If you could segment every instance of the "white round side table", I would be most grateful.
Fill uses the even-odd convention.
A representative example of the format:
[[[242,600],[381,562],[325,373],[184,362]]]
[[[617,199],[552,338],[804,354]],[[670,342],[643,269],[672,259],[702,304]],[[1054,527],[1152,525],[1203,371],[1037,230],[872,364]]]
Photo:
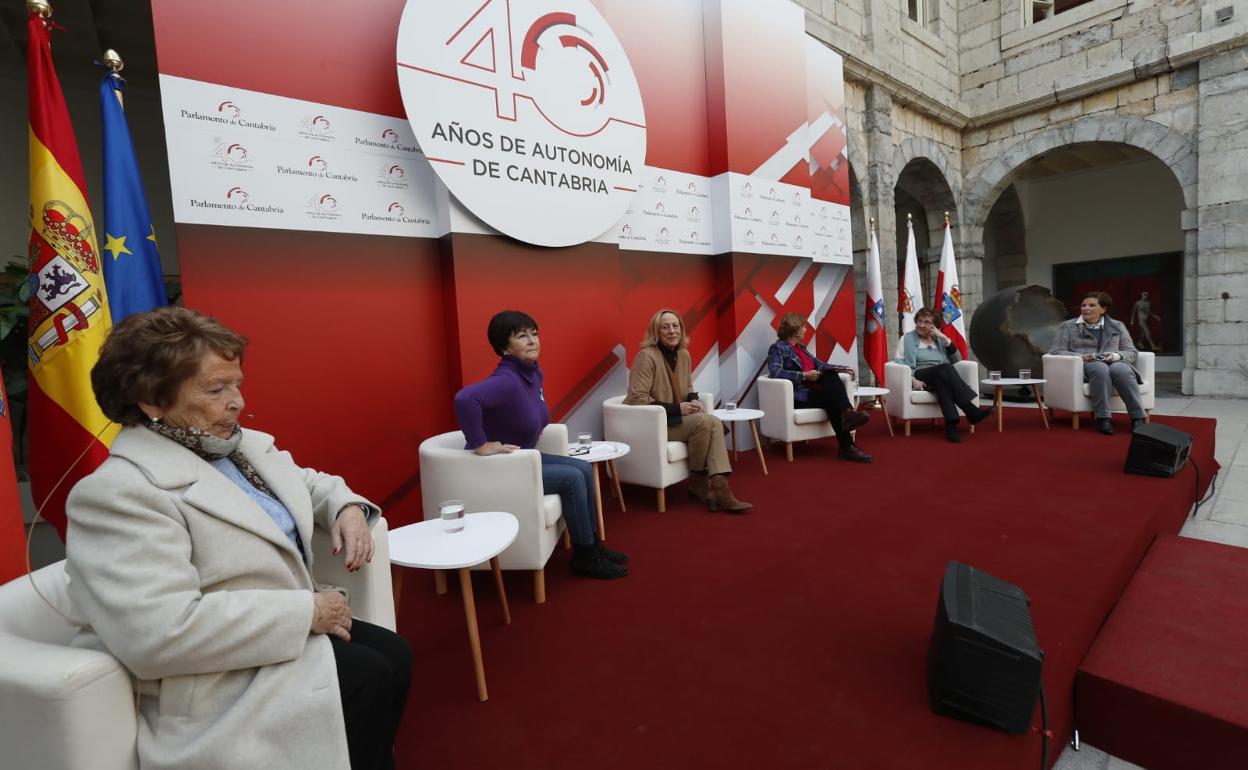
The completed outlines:
[[[1042,378],[1008,378],[992,379],[981,379],[981,384],[994,385],[994,402],[996,409],[998,432],[1003,432],[1003,387],[1008,386],[1033,386],[1033,391],[1036,403],[1039,408],[1046,430],[1050,428],[1047,416],[1047,408],[1042,399],[1040,388],[1035,386],[1046,384],[1047,380]]]
[[[440,570],[454,570],[458,572],[474,666],[479,702],[488,698],[470,571],[470,567],[489,561],[502,607],[504,623],[510,624],[510,615],[497,556],[515,541],[518,533],[518,522],[514,514],[503,512],[478,512],[464,515],[464,528],[458,532],[446,532],[441,519],[432,519],[400,527],[389,532],[388,538],[391,564],[401,567]],[[401,586],[401,570],[394,570],[394,587],[396,611],[398,610]]]
[[[613,484],[612,492],[620,504],[621,512],[626,510],[620,486],[619,477],[615,467],[614,460],[627,455],[631,450],[630,446],[624,442],[604,441],[591,441],[588,452],[577,451],[585,446],[577,443],[569,444],[568,455],[590,463],[593,467],[594,492],[599,539],[606,541],[601,486],[598,469],[598,463],[605,463]]]
[[[766,413],[762,410],[738,407],[731,410],[721,408],[713,411],[713,415],[729,425],[732,441],[732,448],[734,455],[734,459],[739,459],[735,429],[735,422],[747,422],[750,427],[755,446],[757,456],[764,475],[769,475],[762,449],[757,423]]]

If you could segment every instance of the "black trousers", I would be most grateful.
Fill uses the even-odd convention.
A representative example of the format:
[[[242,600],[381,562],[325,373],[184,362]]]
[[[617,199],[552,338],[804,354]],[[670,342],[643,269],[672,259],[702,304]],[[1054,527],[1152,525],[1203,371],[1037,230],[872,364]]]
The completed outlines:
[[[413,662],[413,654],[409,645],[403,638],[385,628],[356,619],[352,622],[350,643],[333,636],[329,637],[334,652],[346,729],[351,770],[391,770],[395,767],[393,748],[407,698]]]
[[[825,372],[818,381],[819,388],[812,388],[807,391],[807,400],[803,402],[794,399],[795,408],[821,408],[825,411],[840,445],[844,447],[855,445],[851,433],[842,427],[841,414],[852,407],[844,384],[835,372]]]
[[[959,419],[958,408],[969,415],[977,410],[973,402],[977,395],[965,382],[952,364],[940,364],[915,370],[913,377],[924,383],[936,398],[946,421],[956,423]]]

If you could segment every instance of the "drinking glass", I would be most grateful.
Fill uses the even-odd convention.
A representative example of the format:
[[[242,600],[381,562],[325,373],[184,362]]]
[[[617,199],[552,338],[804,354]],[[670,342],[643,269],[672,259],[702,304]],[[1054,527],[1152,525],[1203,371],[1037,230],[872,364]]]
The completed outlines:
[[[989,373],[989,379],[995,381],[999,381],[1002,377],[1001,371],[997,370],[990,370]]]
[[[724,401],[723,408],[727,411],[735,411],[737,407],[737,402],[733,401]]]
[[[1031,379],[1031,369],[1020,369],[1018,375],[1020,379]]]
[[[465,525],[464,515],[465,507],[463,500],[448,500],[439,503],[438,509],[444,533],[456,533],[462,531]]]
[[[593,442],[592,433],[586,432],[582,432],[577,435],[577,443],[580,445],[588,448]]]

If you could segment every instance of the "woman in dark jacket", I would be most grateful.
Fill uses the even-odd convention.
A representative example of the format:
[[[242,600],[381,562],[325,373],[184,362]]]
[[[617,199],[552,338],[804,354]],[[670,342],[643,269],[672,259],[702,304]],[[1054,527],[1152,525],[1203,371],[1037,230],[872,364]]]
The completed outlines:
[[[768,353],[768,375],[774,379],[787,379],[793,383],[794,406],[798,408],[823,408],[840,445],[839,458],[853,462],[870,463],[874,459],[855,444],[851,431],[867,423],[870,415],[852,408],[845,386],[838,375],[839,371],[853,372],[846,367],[832,366],[812,355],[802,342],[808,328],[805,317],[797,313],[788,313],[782,318],[777,331],[778,341],[770,346]]]

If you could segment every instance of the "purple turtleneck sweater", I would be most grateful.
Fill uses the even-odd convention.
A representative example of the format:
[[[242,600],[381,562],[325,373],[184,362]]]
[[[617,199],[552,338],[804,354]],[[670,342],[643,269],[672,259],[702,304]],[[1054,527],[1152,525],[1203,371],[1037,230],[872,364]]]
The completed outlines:
[[[543,374],[537,363],[528,364],[503,356],[494,372],[484,379],[461,389],[454,398],[454,406],[459,424],[466,437],[466,449],[475,449],[490,440],[513,444],[526,449],[534,448],[541,433],[550,420],[550,414],[542,392]]]

